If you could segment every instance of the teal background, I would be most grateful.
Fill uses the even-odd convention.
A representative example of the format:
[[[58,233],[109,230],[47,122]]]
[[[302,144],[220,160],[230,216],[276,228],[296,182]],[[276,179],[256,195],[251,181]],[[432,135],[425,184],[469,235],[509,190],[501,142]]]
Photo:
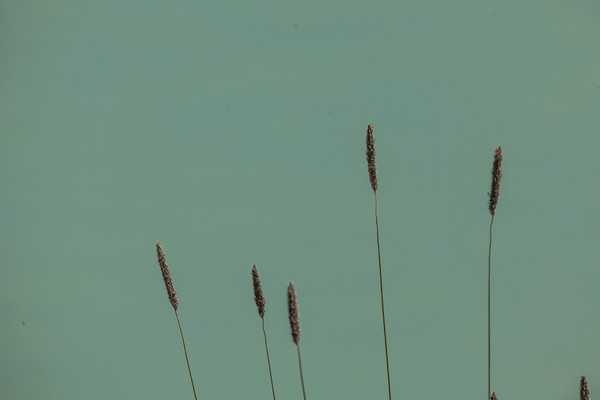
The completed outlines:
[[[367,123],[374,123],[379,177],[379,215],[393,394],[395,399],[484,399],[487,387],[486,287],[489,216],[487,205],[493,150],[500,143],[504,149],[503,180],[494,226],[492,387],[502,399],[579,399],[579,374],[587,374],[593,395],[600,392],[599,231],[600,3],[592,0],[443,1],[439,0],[371,1],[51,1],[3,0],[0,5],[0,247],[2,254],[0,288],[0,395],[1,399],[191,399],[192,394],[177,326],[156,261],[154,242],[162,242],[180,301],[179,309],[199,399],[267,399],[271,397],[260,322],[252,297],[250,267],[257,263],[267,298],[266,322],[278,399],[301,399],[296,353],[290,337],[285,300],[286,284],[295,281],[300,305],[303,363],[308,399],[385,399],[387,394],[379,300],[373,198],[366,169],[364,136]]]

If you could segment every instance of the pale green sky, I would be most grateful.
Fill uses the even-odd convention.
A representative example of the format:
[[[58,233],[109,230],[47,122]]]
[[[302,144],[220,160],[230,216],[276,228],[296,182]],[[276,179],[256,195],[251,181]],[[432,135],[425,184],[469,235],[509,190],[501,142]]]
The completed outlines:
[[[295,349],[289,333],[285,300],[286,283],[295,281],[300,305],[303,364],[308,399],[385,399],[387,395],[379,301],[373,198],[366,169],[364,136],[367,123],[374,123],[379,174],[379,215],[393,395],[395,399],[483,399],[487,388],[487,253],[489,218],[487,196],[494,147],[504,148],[504,175],[494,227],[492,387],[501,399],[578,399],[579,374],[587,374],[593,394],[600,385],[599,197],[600,103],[600,3],[591,0],[427,1],[238,1],[3,1],[0,5],[0,242],[3,257],[0,284],[0,398],[5,399],[193,399],[177,325],[156,262],[154,242],[162,241],[180,302],[179,309],[199,399],[267,399],[271,396],[259,318],[252,300],[250,267],[258,264],[267,298],[266,322],[278,399],[301,399]]]

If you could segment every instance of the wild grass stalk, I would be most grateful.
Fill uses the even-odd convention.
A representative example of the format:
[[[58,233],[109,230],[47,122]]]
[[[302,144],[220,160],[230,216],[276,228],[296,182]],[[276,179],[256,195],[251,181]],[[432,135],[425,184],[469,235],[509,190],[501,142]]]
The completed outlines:
[[[496,394],[491,392],[491,260],[492,238],[492,227],[499,195],[500,186],[500,182],[502,175],[501,165],[502,163],[502,150],[499,145],[494,152],[494,156],[493,165],[491,173],[492,176],[491,189],[489,193],[489,210],[491,215],[491,219],[489,231],[488,265],[488,390],[487,398],[493,395],[494,399]]]
[[[288,313],[291,330],[291,333],[293,341],[297,347],[297,350],[302,391],[304,400],[306,400],[306,395],[303,374],[301,357],[300,346],[300,331],[299,315],[297,298],[295,289],[294,284],[290,282],[287,289],[288,309]]]
[[[258,312],[259,315],[262,321],[262,329],[264,337],[265,347],[267,360],[268,364],[269,374],[273,397],[274,400],[276,400],[273,380],[268,346],[264,318],[266,301],[263,292],[258,270],[257,269],[255,264],[251,270],[254,293],[254,297]]]
[[[169,300],[174,310],[180,332],[190,379],[195,399],[197,400],[197,396],[189,362],[185,341],[177,311],[178,307],[178,300],[174,288],[168,266],[166,262],[166,258],[160,242],[156,242],[156,248],[158,261],[166,288]]]
[[[374,194],[375,210],[376,236],[377,240],[377,249],[379,272],[380,293],[381,301],[381,307],[383,327],[384,343],[386,362],[386,366],[389,400],[391,400],[391,387],[389,367],[389,361],[387,339],[384,300],[383,283],[381,261],[377,206],[377,190],[378,186],[377,171],[375,159],[376,154],[375,149],[375,140],[373,134],[373,126],[368,123],[366,138],[366,155],[369,177],[372,188]]]

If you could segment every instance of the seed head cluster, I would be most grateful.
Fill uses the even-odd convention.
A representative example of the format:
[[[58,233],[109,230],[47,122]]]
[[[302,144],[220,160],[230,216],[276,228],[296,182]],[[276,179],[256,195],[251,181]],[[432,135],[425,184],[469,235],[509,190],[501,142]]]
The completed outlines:
[[[156,242],[156,248],[158,261],[166,288],[169,300],[171,304],[175,311],[177,311],[178,305],[178,300],[174,288],[168,266],[166,262],[166,258],[160,242]]]
[[[287,289],[288,307],[288,313],[291,330],[291,333],[293,341],[296,345],[299,345],[300,339],[300,328],[298,306],[295,288],[293,283],[290,282]]]
[[[501,165],[502,163],[502,150],[499,145],[494,152],[494,158],[492,170],[492,176],[491,191],[488,193],[489,197],[489,210],[492,216],[495,214],[499,195],[500,186],[500,182],[502,175]]]
[[[590,400],[590,392],[586,376],[582,374],[581,379],[581,388],[580,392],[581,400]]]
[[[375,140],[373,134],[373,126],[369,123],[367,127],[366,142],[366,156],[368,167],[369,178],[373,191],[376,192],[378,185],[377,173],[376,162]]]
[[[266,301],[263,292],[258,270],[257,269],[255,264],[251,270],[252,279],[253,283],[254,295],[255,302],[257,307],[259,316],[264,319]]]

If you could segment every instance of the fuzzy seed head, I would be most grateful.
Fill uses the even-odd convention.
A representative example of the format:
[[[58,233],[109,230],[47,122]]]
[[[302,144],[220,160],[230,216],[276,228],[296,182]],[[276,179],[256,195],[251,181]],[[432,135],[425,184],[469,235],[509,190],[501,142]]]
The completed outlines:
[[[263,292],[258,270],[257,269],[255,264],[251,270],[252,279],[253,283],[254,295],[255,302],[257,307],[259,316],[264,319],[266,301]]]
[[[366,142],[366,156],[368,167],[369,178],[373,191],[376,192],[378,185],[377,173],[376,162],[375,140],[373,134],[373,126],[369,123],[367,127]]]
[[[492,176],[491,191],[488,193],[489,197],[489,210],[492,216],[495,214],[498,201],[500,186],[500,182],[502,175],[501,165],[502,163],[502,150],[499,145],[494,152],[494,158],[492,170],[491,174]]]
[[[495,392],[493,392],[490,398],[492,400],[497,400],[497,398]]]
[[[288,312],[292,338],[294,343],[299,346],[300,338],[300,328],[298,306],[295,288],[293,283],[290,282],[287,289],[288,307]]]
[[[581,379],[581,387],[580,392],[581,400],[590,400],[590,392],[586,376],[582,374]]]
[[[156,248],[158,261],[166,288],[169,300],[171,304],[175,311],[177,310],[178,306],[178,300],[173,285],[170,273],[168,266],[166,262],[166,258],[160,242],[156,242]]]

